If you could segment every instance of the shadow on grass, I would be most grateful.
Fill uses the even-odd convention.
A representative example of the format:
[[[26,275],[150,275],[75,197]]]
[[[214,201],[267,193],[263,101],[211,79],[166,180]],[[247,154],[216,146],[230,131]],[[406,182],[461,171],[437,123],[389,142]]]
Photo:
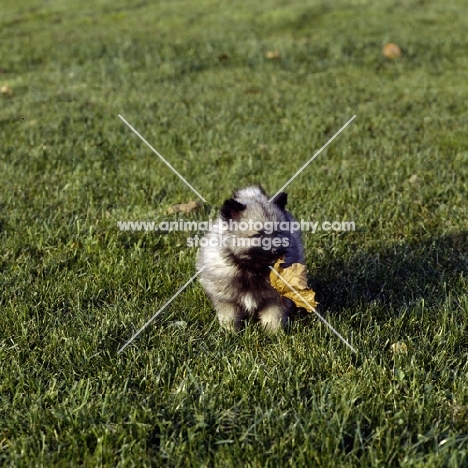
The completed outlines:
[[[335,313],[347,308],[374,302],[384,305],[391,311],[396,312],[407,305],[423,299],[429,304],[437,304],[443,301],[447,293],[456,288],[460,288],[461,277],[468,273],[468,232],[461,232],[419,242],[390,246],[384,250],[375,252],[358,251],[348,260],[344,261],[334,259],[329,261],[324,260],[317,264],[312,273],[311,286],[316,291],[321,311]]]

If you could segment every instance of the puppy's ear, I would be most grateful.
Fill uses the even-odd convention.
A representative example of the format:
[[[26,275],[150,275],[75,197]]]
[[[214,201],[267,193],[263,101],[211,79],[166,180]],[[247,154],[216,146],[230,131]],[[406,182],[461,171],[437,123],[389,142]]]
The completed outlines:
[[[273,199],[273,203],[277,205],[281,210],[284,210],[287,203],[287,195],[285,192],[281,192]]]
[[[224,203],[220,211],[221,216],[224,220],[237,219],[239,218],[241,213],[246,209],[246,205],[239,202],[234,199],[227,199]]]

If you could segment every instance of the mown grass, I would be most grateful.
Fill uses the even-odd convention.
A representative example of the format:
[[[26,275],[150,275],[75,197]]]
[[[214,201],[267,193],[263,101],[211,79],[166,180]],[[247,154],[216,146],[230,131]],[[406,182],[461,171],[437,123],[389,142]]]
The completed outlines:
[[[95,2],[2,3],[0,81],[12,88],[13,96],[2,95],[0,173],[1,298],[0,345],[0,463],[4,466],[466,466],[468,462],[468,316],[467,125],[468,19],[463,1],[339,1],[189,2],[185,0],[153,2]],[[116,351],[194,273],[195,249],[187,249],[185,233],[119,232],[116,221],[178,219],[165,214],[167,207],[196,197],[118,118],[119,112],[209,200],[202,210],[185,219],[208,219],[234,188],[260,182],[272,194],[355,113],[354,123],[288,187],[290,208],[297,218],[321,221],[355,220],[356,232],[304,234],[308,266],[323,314],[360,351],[356,357],[320,323],[309,316],[295,325],[291,333],[268,336],[253,326],[237,337],[219,331],[211,306],[198,283],[191,286],[120,356]],[[399,43],[404,56],[392,61],[381,56],[381,47],[388,41]],[[280,60],[265,59],[268,50],[280,50]],[[406,352],[393,353],[392,344],[406,345]]]

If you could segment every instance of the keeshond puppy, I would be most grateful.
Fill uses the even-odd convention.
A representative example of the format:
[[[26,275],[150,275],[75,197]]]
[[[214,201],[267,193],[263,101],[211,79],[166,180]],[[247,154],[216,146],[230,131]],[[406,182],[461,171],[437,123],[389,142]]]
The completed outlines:
[[[286,298],[282,299],[277,291],[271,286],[269,278],[270,268],[280,256],[284,256],[284,267],[294,263],[305,263],[303,246],[300,231],[292,231],[289,227],[295,219],[285,209],[288,194],[281,192],[269,203],[269,198],[261,187],[255,186],[236,191],[231,199],[226,200],[221,208],[219,216],[213,223],[211,231],[207,232],[202,241],[197,262],[197,270],[205,267],[201,273],[200,280],[217,313],[220,325],[227,329],[238,331],[242,329],[246,318],[257,320],[269,331],[275,331],[285,326],[288,320],[288,308],[293,303]]]

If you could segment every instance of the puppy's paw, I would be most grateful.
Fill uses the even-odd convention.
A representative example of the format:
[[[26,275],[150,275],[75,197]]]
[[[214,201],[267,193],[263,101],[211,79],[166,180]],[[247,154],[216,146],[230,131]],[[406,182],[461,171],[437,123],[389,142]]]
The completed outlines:
[[[241,331],[243,327],[243,322],[241,314],[238,313],[235,306],[231,304],[222,304],[217,307],[217,314],[220,326],[228,331],[237,332]]]
[[[281,305],[277,304],[272,304],[262,309],[259,313],[260,322],[267,332],[274,333],[285,328],[287,323],[287,312]]]

